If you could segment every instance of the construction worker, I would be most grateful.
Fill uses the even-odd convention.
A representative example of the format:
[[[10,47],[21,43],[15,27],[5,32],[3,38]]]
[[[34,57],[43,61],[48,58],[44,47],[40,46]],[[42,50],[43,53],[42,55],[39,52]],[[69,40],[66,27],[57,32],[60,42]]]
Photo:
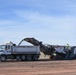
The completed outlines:
[[[70,57],[71,51],[71,49],[68,43],[65,48],[66,55],[65,59],[69,59]]]

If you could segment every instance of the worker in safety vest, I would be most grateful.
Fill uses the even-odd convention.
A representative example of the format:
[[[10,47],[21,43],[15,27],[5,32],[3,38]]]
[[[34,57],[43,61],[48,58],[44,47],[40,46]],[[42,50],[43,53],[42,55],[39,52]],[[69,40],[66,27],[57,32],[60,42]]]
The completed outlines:
[[[71,48],[68,43],[65,48],[66,55],[66,59],[69,59],[70,57],[71,52]]]
[[[67,46],[68,51],[71,51],[71,48],[68,43]]]

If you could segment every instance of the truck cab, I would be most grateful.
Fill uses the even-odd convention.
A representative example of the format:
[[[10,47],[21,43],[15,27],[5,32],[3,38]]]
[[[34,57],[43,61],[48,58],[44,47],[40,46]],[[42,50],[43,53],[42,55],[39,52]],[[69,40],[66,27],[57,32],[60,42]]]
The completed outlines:
[[[11,54],[11,47],[13,46],[9,45],[1,45],[0,48],[0,55],[4,54],[8,55],[6,54]]]
[[[13,43],[11,42],[7,42],[9,43],[6,43],[2,45],[0,45],[0,61],[6,61],[6,58],[9,56],[11,56],[11,54]]]

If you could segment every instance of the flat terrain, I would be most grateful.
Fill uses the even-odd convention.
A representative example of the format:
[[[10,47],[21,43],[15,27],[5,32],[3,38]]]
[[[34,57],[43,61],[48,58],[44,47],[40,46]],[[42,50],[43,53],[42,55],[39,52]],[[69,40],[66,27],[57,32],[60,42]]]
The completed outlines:
[[[23,62],[19,61],[20,62],[14,61],[0,62],[0,75],[76,75],[76,60],[69,60],[57,61],[53,61],[45,59],[42,60],[41,58],[39,61],[30,61],[26,62],[28,61]]]

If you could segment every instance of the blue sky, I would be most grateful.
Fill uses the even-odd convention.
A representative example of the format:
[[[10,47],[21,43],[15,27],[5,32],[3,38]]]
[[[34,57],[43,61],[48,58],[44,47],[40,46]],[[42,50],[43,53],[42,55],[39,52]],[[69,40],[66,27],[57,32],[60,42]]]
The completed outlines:
[[[49,44],[53,44],[58,45],[56,44],[62,45],[66,45],[68,43],[71,45],[76,45],[76,0],[0,0],[0,44],[3,44],[5,42],[11,41],[17,44],[24,38],[29,37],[34,37],[41,41],[43,41],[45,43]]]

